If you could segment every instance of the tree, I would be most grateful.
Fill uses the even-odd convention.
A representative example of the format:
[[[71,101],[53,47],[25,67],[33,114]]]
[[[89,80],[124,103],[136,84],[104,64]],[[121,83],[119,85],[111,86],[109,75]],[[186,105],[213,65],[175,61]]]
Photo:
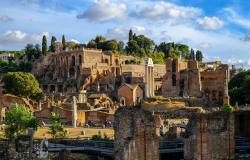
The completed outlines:
[[[92,40],[88,42],[87,47],[88,48],[97,48],[97,45],[95,41],[93,40]]]
[[[133,32],[131,28],[129,31],[129,41],[133,40]]]
[[[203,58],[203,55],[201,51],[197,50],[196,53],[196,60],[202,62]]]
[[[5,92],[13,94],[19,96],[31,98],[37,100],[39,100],[42,93],[42,91],[37,80],[36,79],[33,74],[29,73],[21,72],[9,72],[4,76],[2,81],[4,82]]]
[[[34,50],[34,58],[37,59],[41,57],[42,56],[42,52],[40,48],[40,45],[38,44],[36,44]]]
[[[19,104],[13,104],[9,107],[11,108],[6,112],[5,121],[6,126],[5,131],[5,136],[10,139],[17,138],[17,137],[26,133],[28,128],[32,128],[36,131],[39,125],[38,120],[29,110],[25,105]]]
[[[191,47],[190,56],[190,60],[195,60],[195,53],[193,49]]]
[[[97,47],[97,49],[103,49],[103,46],[106,40],[106,38],[102,36],[98,35],[99,36],[96,36],[95,40]]]
[[[229,89],[230,103],[234,105],[237,102],[239,105],[248,104],[250,103],[250,71],[245,71],[241,72],[232,78],[229,82]]]
[[[43,55],[47,55],[47,49],[48,51],[47,44],[47,39],[45,35],[44,34],[42,41],[42,53]]]
[[[34,50],[34,45],[32,44],[27,44],[25,48],[25,52],[27,56],[28,61],[30,61],[34,59],[35,49]]]
[[[62,45],[64,51],[66,48],[66,42],[64,34],[62,37]]]
[[[53,52],[55,52],[56,48],[56,40],[57,40],[55,36],[52,36],[51,41],[50,51]]]
[[[65,132],[64,127],[61,122],[61,118],[60,115],[52,112],[51,117],[50,115],[49,119],[52,124],[49,128],[49,132],[54,140],[56,138],[59,137],[65,137],[66,134],[66,130]]]
[[[103,50],[107,50],[112,51],[114,52],[118,50],[118,45],[119,45],[117,41],[115,40],[108,40],[110,41],[106,41],[103,46]]]

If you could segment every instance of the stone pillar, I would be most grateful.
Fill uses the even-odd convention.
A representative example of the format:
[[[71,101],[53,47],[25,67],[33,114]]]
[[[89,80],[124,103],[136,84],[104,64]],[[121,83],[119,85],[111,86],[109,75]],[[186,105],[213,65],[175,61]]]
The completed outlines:
[[[80,92],[78,96],[79,102],[80,103],[86,103],[87,99],[86,98],[86,90],[80,90]]]
[[[72,111],[72,124],[75,129],[77,125],[77,100],[75,96],[73,96]]]
[[[227,69],[225,72],[225,78],[224,91],[223,104],[230,104],[230,98],[228,92],[228,86],[229,74],[228,76],[229,73]]]
[[[145,94],[146,98],[149,98],[154,97],[154,73],[153,69],[154,65],[152,60],[151,58],[147,58],[146,60],[145,69]]]

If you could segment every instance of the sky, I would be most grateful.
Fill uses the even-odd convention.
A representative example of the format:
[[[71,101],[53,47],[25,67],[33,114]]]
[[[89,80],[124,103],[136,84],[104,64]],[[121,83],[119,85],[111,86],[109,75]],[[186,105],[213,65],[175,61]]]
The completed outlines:
[[[128,38],[128,32],[130,28],[137,34],[143,34],[154,40],[156,44],[163,42],[169,42],[184,43],[188,45],[192,48],[202,50],[206,61],[222,60],[225,63],[233,64],[250,68],[250,1],[248,0],[0,0],[0,50],[19,50],[24,48],[27,43],[41,43],[42,36],[45,35],[50,39],[53,34],[60,41],[63,33],[68,41],[73,41],[82,43],[86,43],[97,35],[102,35],[109,39],[117,39],[126,42]]]

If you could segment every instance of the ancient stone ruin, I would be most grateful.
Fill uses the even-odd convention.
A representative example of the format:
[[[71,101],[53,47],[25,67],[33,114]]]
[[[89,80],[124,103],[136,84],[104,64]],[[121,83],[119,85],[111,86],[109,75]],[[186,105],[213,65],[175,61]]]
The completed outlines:
[[[232,113],[214,112],[216,113],[201,114],[197,114],[192,116],[188,125],[187,132],[187,137],[184,142],[184,159],[187,160],[225,160],[234,159],[235,144],[234,143],[234,114]]]
[[[151,113],[140,109],[141,108],[135,108],[125,107],[117,110],[115,117],[115,141],[114,152],[115,160],[159,160],[159,138],[156,134],[155,125],[155,120]]]

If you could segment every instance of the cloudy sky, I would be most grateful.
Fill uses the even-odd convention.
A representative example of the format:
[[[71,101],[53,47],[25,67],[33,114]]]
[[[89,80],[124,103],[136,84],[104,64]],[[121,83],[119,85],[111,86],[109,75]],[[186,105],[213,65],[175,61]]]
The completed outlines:
[[[150,37],[157,44],[163,41],[169,42],[171,41],[185,43],[193,48],[202,50],[205,56],[206,61],[217,60],[221,60],[226,63],[242,65],[248,68],[250,67],[250,10],[249,12],[250,1],[246,0],[0,0],[0,50],[10,50],[23,49],[26,43],[41,43],[41,36],[45,34],[49,37],[54,34],[59,40],[64,33],[67,40],[77,41],[84,43],[98,35],[103,35],[109,39],[113,38],[125,41],[126,43],[128,31],[131,27],[137,34],[144,34]]]

